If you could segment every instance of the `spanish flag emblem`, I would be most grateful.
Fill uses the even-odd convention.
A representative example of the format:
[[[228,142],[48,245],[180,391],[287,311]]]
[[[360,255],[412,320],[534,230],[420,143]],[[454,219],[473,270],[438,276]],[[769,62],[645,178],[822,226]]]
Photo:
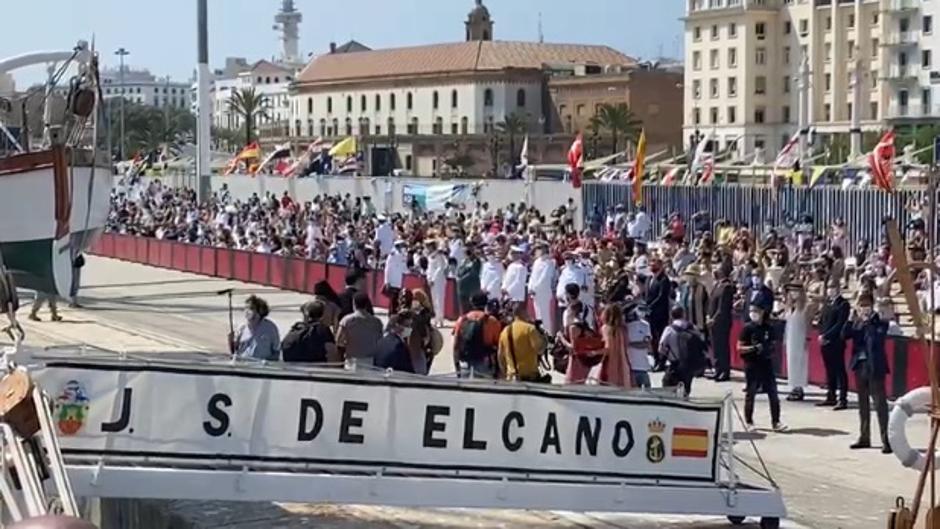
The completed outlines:
[[[681,428],[674,428],[672,434],[671,453],[673,457],[696,458],[708,458],[709,443],[708,430],[703,429]]]

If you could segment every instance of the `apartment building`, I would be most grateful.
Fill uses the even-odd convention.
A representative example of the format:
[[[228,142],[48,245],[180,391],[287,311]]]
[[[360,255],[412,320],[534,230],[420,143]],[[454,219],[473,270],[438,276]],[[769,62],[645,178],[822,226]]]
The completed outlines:
[[[714,131],[720,149],[737,140],[738,153],[743,157],[761,147],[769,159],[799,127],[801,85],[807,83],[806,119],[821,135],[846,134],[851,130],[853,112],[857,110],[860,128],[864,131],[878,131],[892,124],[922,120],[938,114],[932,87],[934,50],[933,13],[940,0],[688,0],[685,21],[686,53],[684,134],[687,146],[703,134]],[[808,75],[802,75],[804,57]]]

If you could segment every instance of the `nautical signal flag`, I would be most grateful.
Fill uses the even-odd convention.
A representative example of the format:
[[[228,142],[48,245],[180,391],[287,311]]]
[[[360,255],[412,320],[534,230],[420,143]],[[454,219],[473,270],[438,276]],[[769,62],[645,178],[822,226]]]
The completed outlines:
[[[684,428],[674,428],[672,434],[671,453],[673,457],[692,458],[707,458],[709,449],[709,437],[708,430],[704,429]]]
[[[583,153],[583,135],[579,132],[571,146],[568,153],[568,163],[571,175],[572,183],[572,187],[576,189],[581,188],[582,178],[582,173],[584,164]]]
[[[645,163],[647,142],[644,128],[641,133],[638,143],[634,167],[633,190],[634,204],[638,207],[642,205],[643,201],[642,193],[643,183],[643,179],[645,168]]]

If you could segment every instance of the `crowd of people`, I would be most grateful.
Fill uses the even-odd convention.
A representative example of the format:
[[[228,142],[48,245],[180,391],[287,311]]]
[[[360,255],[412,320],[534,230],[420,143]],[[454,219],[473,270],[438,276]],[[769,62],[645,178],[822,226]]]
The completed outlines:
[[[790,402],[806,398],[810,328],[816,326],[827,375],[827,395],[818,405],[846,410],[849,369],[854,373],[860,401],[860,436],[853,448],[870,448],[869,400],[875,403],[884,452],[888,453],[885,340],[900,331],[891,292],[895,266],[888,245],[848,247],[845,224],[838,218],[825,233],[814,232],[812,218],[760,234],[731,219],[710,220],[705,212],[686,220],[676,213],[663,221],[662,236],[652,240],[654,220],[641,208],[630,211],[623,205],[587,213],[584,230],[577,230],[577,208],[572,201],[547,214],[522,203],[491,209],[487,203],[447,204],[439,211],[424,211],[416,204],[403,213],[380,211],[369,197],[322,195],[305,202],[269,193],[236,200],[224,186],[201,204],[192,190],[168,188],[156,182],[114,193],[108,230],[121,233],[324,261],[347,267],[346,290],[337,294],[325,281],[316,285],[313,299],[301,308],[302,317],[282,339],[263,299],[251,296],[245,304],[245,322],[229,337],[232,354],[255,359],[373,367],[423,375],[429,373],[443,346],[445,284],[454,278],[462,317],[453,325],[453,364],[436,368],[461,375],[548,384],[554,370],[569,384],[603,384],[628,388],[651,388],[651,372],[663,371],[662,384],[690,396],[694,379],[707,375],[719,382],[730,381],[732,344],[746,364],[745,421],[753,426],[755,396],[767,393],[773,430],[785,430],[777,388],[776,347],[785,351]],[[377,317],[363,284],[365,270],[382,270],[382,291],[390,310],[385,324]],[[925,228],[923,220],[907,227],[908,253],[917,262],[930,260],[924,251]],[[926,266],[917,281],[923,293],[938,286]],[[425,278],[422,289],[403,289],[406,272]],[[732,324],[741,318],[746,321],[733,345]]]

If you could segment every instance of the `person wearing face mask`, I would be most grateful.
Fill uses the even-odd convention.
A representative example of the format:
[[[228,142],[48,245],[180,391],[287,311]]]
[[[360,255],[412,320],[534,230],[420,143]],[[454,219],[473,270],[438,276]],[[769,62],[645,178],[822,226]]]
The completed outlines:
[[[731,353],[730,344],[731,329],[734,317],[734,305],[735,287],[728,274],[724,268],[718,268],[715,273],[717,283],[709,299],[710,303],[708,321],[708,327],[710,334],[713,354],[715,362],[715,368],[714,381],[719,382],[730,381],[730,357]]]
[[[842,410],[847,409],[848,377],[845,362],[845,331],[851,311],[848,301],[843,297],[837,283],[830,283],[827,289],[827,298],[820,315],[819,322],[819,338],[827,379],[827,395],[825,400],[816,405],[821,407],[832,406],[836,410]]]
[[[785,431],[787,427],[780,420],[780,405],[773,363],[773,330],[769,322],[769,314],[760,306],[751,304],[748,311],[749,321],[743,328],[739,337],[737,346],[739,353],[745,364],[746,387],[745,408],[745,421],[748,428],[753,428],[754,403],[757,393],[762,389],[767,393],[769,401],[773,431]]]
[[[567,306],[566,286],[570,284],[578,286],[580,292],[585,283],[585,279],[583,269],[576,263],[574,252],[567,251],[563,253],[564,263],[559,273],[558,281],[555,290],[555,298],[557,302],[557,309],[555,321],[561,321],[564,310]]]
[[[486,260],[483,264],[480,271],[480,287],[490,300],[501,301],[501,296],[502,284],[505,273],[505,268],[498,255],[496,249],[489,246],[486,250]]]
[[[513,246],[510,250],[511,262],[507,269],[502,282],[501,289],[506,299],[514,303],[524,303],[526,299],[526,290],[528,270],[522,261],[523,249],[517,246]]]
[[[808,362],[807,333],[810,317],[805,289],[799,282],[786,286],[787,300],[785,314],[785,346],[790,393],[787,398],[788,401],[802,401],[804,397],[804,389],[808,384]]]
[[[536,244],[536,259],[533,264],[528,283],[528,289],[533,301],[535,319],[542,322],[543,328],[548,335],[553,335],[555,331],[554,318],[552,311],[552,288],[556,273],[555,261],[548,254],[548,243],[541,242]]]
[[[275,323],[268,319],[269,307],[265,300],[253,295],[247,298],[245,302],[245,322],[234,333],[229,333],[229,341],[230,353],[239,358],[272,361],[279,361],[281,356],[279,331]]]
[[[673,294],[672,282],[666,273],[661,259],[655,258],[650,260],[650,270],[653,275],[649,283],[646,296],[646,304],[648,311],[648,321],[651,327],[652,343],[659,344],[663,333],[670,321],[670,313]],[[657,353],[653,371],[661,371],[665,369],[666,357]]]
[[[410,311],[404,310],[390,317],[384,335],[376,345],[375,354],[375,366],[384,369],[389,369],[401,372],[412,373],[416,372],[407,342],[411,336],[413,316]]]
[[[874,309],[874,297],[865,295],[858,300],[858,308],[847,328],[847,337],[851,339],[853,344],[853,352],[850,364],[855,376],[858,391],[860,434],[857,442],[851,445],[852,450],[871,448],[870,401],[874,402],[882,443],[882,453],[887,454],[893,453],[888,438],[888,405],[886,396],[885,381],[889,371],[885,350],[888,328],[888,323],[882,319]]]

